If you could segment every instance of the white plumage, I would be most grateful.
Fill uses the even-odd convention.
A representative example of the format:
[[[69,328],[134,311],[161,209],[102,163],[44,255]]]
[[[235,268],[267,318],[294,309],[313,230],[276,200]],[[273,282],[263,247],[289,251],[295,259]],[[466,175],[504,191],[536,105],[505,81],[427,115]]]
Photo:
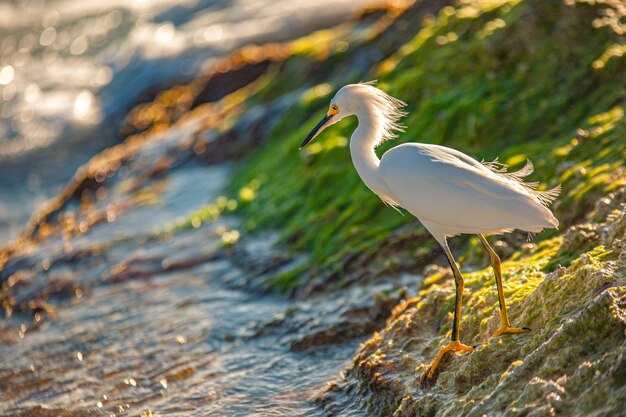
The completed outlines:
[[[418,218],[437,240],[443,246],[447,237],[465,233],[478,234],[490,234],[507,232],[518,229],[530,232],[538,232],[545,228],[558,227],[558,221],[547,207],[559,193],[560,187],[547,191],[536,191],[537,183],[526,183],[521,180],[533,172],[531,161],[520,171],[509,173],[504,165],[494,162],[482,163],[459,151],[443,146],[415,143],[402,144],[391,149],[379,160],[374,149],[385,140],[395,137],[395,132],[402,129],[397,120],[406,114],[401,110],[404,103],[386,94],[369,83],[347,85],[339,90],[331,102],[331,110],[303,143],[303,147],[325,128],[350,115],[357,116],[359,124],[350,141],[350,150],[354,165],[365,184],[387,204],[405,209]],[[332,115],[335,106],[339,111]]]
[[[446,237],[464,233],[479,234],[490,234],[506,232],[516,229],[532,232],[539,232],[544,228],[557,227],[558,221],[544,204],[555,192],[539,193],[514,177],[498,172],[458,151],[442,146],[424,144],[408,143],[393,148],[384,154],[380,162],[378,171],[394,200],[419,219],[441,244]]]
[[[531,232],[539,232],[545,228],[556,228],[559,222],[547,207],[559,194],[560,186],[548,191],[537,191],[537,183],[527,183],[522,180],[534,171],[530,160],[525,167],[516,172],[507,172],[506,166],[496,162],[482,163],[461,152],[444,146],[416,143],[405,143],[392,148],[379,159],[374,149],[385,140],[393,138],[402,127],[397,121],[406,114],[401,110],[405,104],[381,91],[371,83],[345,85],[336,94],[326,115],[301,144],[301,149],[324,129],[345,117],[355,115],[358,119],[358,126],[350,139],[350,152],[354,166],[364,183],[387,204],[405,209],[418,218],[441,245],[453,271],[457,288],[454,320],[450,345],[444,346],[422,379],[431,380],[443,355],[449,351],[472,351],[471,347],[461,344],[459,340],[459,323],[463,285],[463,279],[447,244],[447,238],[459,234],[477,234],[489,254],[496,279],[502,320],[500,328],[494,336],[510,333],[522,333],[524,329],[510,327],[502,287],[499,259],[482,234],[506,233],[515,229]]]

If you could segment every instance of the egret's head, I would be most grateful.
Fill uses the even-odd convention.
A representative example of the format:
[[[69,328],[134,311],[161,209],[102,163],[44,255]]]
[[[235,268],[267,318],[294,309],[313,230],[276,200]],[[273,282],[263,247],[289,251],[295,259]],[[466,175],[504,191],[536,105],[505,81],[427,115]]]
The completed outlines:
[[[355,115],[359,116],[367,114],[371,117],[375,118],[374,122],[379,124],[382,130],[382,137],[389,138],[394,136],[393,131],[403,128],[396,121],[405,114],[402,110],[404,103],[388,95],[374,86],[374,82],[366,83],[350,84],[343,87],[337,92],[331,101],[327,112],[322,119],[307,136],[300,145],[300,150],[304,147],[326,128],[348,116]]]
[[[348,86],[341,89],[332,99],[327,112],[322,119],[304,139],[300,146],[300,150],[305,146],[327,127],[339,121],[349,115],[346,110],[348,107],[343,105],[347,102],[340,93]]]

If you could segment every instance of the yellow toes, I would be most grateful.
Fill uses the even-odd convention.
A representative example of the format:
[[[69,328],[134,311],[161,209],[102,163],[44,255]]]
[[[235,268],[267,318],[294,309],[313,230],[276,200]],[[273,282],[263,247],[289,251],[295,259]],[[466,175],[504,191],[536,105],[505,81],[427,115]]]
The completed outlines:
[[[450,343],[442,347],[439,352],[436,358],[422,375],[420,381],[422,386],[430,386],[434,384],[434,378],[439,365],[444,356],[449,352],[459,352],[464,351],[471,352],[473,351],[473,347],[463,344],[458,341],[451,341]]]
[[[462,344],[463,343],[457,342],[456,350],[455,348],[454,351],[466,351],[471,352],[475,349],[471,346]]]
[[[530,328],[515,328],[507,326],[502,326],[489,338],[492,338],[500,336],[504,334],[518,334],[527,332],[531,330]]]

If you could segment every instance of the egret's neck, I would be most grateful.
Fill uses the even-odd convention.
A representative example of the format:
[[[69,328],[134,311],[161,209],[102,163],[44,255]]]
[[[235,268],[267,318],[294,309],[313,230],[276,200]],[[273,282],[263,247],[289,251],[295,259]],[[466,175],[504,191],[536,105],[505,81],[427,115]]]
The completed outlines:
[[[352,160],[357,172],[367,187],[380,197],[385,201],[390,200],[389,192],[382,180],[378,171],[380,160],[375,152],[375,146],[380,140],[383,133],[381,124],[378,122],[377,115],[369,112],[365,112],[357,114],[358,122],[358,126],[351,138],[350,143],[350,151]]]

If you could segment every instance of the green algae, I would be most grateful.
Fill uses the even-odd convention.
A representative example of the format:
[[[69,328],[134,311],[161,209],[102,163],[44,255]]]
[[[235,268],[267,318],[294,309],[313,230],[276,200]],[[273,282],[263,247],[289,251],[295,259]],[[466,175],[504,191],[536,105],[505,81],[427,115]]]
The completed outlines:
[[[514,337],[502,337],[476,349],[471,355],[453,355],[445,361],[436,387],[425,391],[419,387],[419,376],[450,330],[447,326],[438,327],[438,332],[432,333],[441,318],[432,314],[433,307],[442,303],[440,292],[444,291],[449,298],[453,292],[451,288],[431,288],[415,300],[410,300],[398,307],[384,329],[362,347],[347,378],[368,381],[373,374],[378,374],[378,385],[374,385],[374,392],[381,390],[395,394],[396,404],[386,408],[375,395],[370,398],[371,414],[416,416],[427,415],[522,415],[552,405],[544,389],[530,395],[526,391],[537,383],[561,387],[559,405],[566,415],[584,415],[601,410],[610,413],[620,413],[620,401],[602,405],[597,399],[578,400],[578,393],[593,374],[606,373],[607,380],[588,389],[595,392],[592,397],[604,392],[606,400],[623,398],[625,384],[610,380],[618,373],[615,367],[623,350],[623,334],[626,324],[619,313],[624,297],[623,278],[609,285],[603,284],[615,271],[583,259],[584,267],[573,266],[531,283],[535,288],[531,295],[511,304],[511,317],[515,324],[533,327],[532,332]],[[483,343],[498,325],[493,309],[485,308],[485,304],[495,307],[495,298],[483,301],[485,294],[472,288],[465,307],[469,311],[462,322],[462,338],[465,343]],[[509,270],[508,279],[519,275],[519,271]],[[391,385],[389,381],[406,381],[398,387]],[[380,356],[387,360],[383,367],[379,362]],[[473,282],[477,277],[470,275],[468,281]],[[511,287],[519,286],[519,282],[512,282]],[[395,346],[405,346],[401,352]],[[527,413],[516,414],[525,408]],[[580,282],[590,283],[581,287]],[[587,373],[581,376],[581,368]]]
[[[342,274],[342,261],[356,253],[374,253],[397,228],[415,221],[410,215],[401,216],[383,205],[361,182],[351,164],[347,143],[356,122],[347,120],[324,133],[308,148],[298,154],[297,146],[324,110],[334,91],[342,85],[330,83],[378,78],[380,87],[408,103],[409,116],[402,121],[408,127],[398,140],[384,144],[378,154],[401,142],[412,140],[444,144],[488,160],[498,157],[514,169],[522,166],[528,157],[535,163],[536,173],[529,179],[542,181],[547,188],[561,183],[564,190],[555,207],[563,229],[581,219],[599,197],[626,185],[623,163],[626,153],[626,125],[622,101],[626,79],[626,61],[615,53],[608,60],[603,54],[615,44],[616,35],[606,28],[596,29],[591,23],[596,11],[587,5],[570,5],[532,1],[464,1],[455,7],[445,7],[435,16],[426,16],[417,35],[372,69],[347,71],[351,54],[336,51],[326,55],[326,62],[318,59],[324,44],[317,43],[286,61],[275,81],[268,82],[264,90],[301,91],[299,103],[289,108],[269,132],[264,143],[246,158],[231,182],[231,195],[242,195],[253,180],[259,185],[252,198],[241,198],[237,213],[244,217],[248,232],[270,228],[279,229],[291,249],[310,253],[310,265]],[[323,82],[310,86],[301,74],[312,75],[310,66],[316,69],[314,78]],[[560,233],[550,230],[536,237],[540,241]],[[366,47],[376,48],[376,39],[365,43]],[[601,67],[596,63],[600,58],[607,62]],[[281,287],[286,287],[288,277],[283,277]]]
[[[154,234],[169,234],[176,231],[185,230],[191,228],[198,228],[207,223],[218,219],[224,212],[228,213],[234,211],[237,207],[237,200],[228,198],[224,196],[220,196],[213,202],[209,204],[206,204],[173,222],[167,224],[162,227],[153,229]]]
[[[418,378],[450,335],[455,288],[447,270],[431,268],[420,287],[419,295],[397,305],[385,326],[362,345],[342,384],[332,384],[330,391],[360,392],[370,415],[418,416],[547,415],[612,415],[625,409],[626,385],[623,375],[625,314],[624,201],[626,147],[624,109],[626,66],[620,34],[597,20],[610,2],[592,6],[586,2],[486,1],[465,0],[419,19],[422,23],[415,36],[371,69],[346,71],[348,57],[337,53],[323,62],[305,53],[283,66],[280,79],[266,86],[284,91],[299,91],[299,105],[290,107],[272,129],[261,146],[244,159],[231,184],[231,195],[242,195],[253,180],[257,185],[251,198],[241,199],[236,212],[245,219],[248,232],[269,228],[278,229],[290,249],[309,253],[309,263],[273,281],[274,288],[283,292],[305,284],[302,277],[345,274],[352,259],[361,255],[368,275],[374,277],[385,269],[366,260],[380,255],[392,259],[393,271],[416,266],[412,259],[420,250],[430,252],[424,259],[432,263],[435,245],[417,232],[414,249],[396,254],[389,243],[401,230],[421,228],[410,215],[401,216],[383,205],[362,183],[354,171],[347,148],[354,121],[342,122],[320,136],[309,148],[299,154],[296,147],[322,113],[334,91],[344,83],[378,78],[380,87],[409,104],[405,131],[396,141],[384,144],[378,154],[403,141],[415,140],[452,146],[486,161],[498,158],[515,170],[531,158],[537,171],[529,180],[542,182],[543,189],[561,184],[563,192],[554,206],[561,227],[535,236],[533,244],[506,237],[495,244],[503,256],[504,291],[512,324],[533,329],[530,333],[487,341],[500,324],[493,272],[477,239],[467,238],[455,250],[462,265],[472,265],[474,272],[466,272],[461,332],[463,342],[479,346],[471,355],[450,355],[445,359],[435,388],[423,390]],[[305,85],[302,68],[316,68],[314,82]]]
[[[618,415],[623,409],[626,384],[619,370],[623,363],[624,347],[626,284],[625,263],[626,217],[623,192],[610,197],[599,205],[618,206],[623,210],[596,209],[588,214],[584,229],[596,234],[591,243],[574,239],[576,228],[569,229],[567,236],[544,240],[530,253],[502,263],[505,294],[512,324],[532,328],[530,333],[496,338],[483,345],[498,327],[497,298],[491,269],[487,268],[464,274],[466,283],[461,330],[462,342],[478,346],[471,355],[450,355],[443,363],[436,386],[425,390],[419,385],[419,377],[442,344],[449,338],[454,291],[449,275],[436,274],[425,278],[419,295],[397,305],[384,328],[362,345],[347,376],[348,384],[358,381],[361,393],[365,394],[372,414],[403,416],[442,415],[529,415]],[[572,257],[567,267],[545,268],[558,255],[579,246],[585,249]],[[386,403],[379,403],[377,392],[385,391]],[[376,374],[376,382],[365,388],[363,381],[369,381]],[[397,402],[387,400],[391,395]]]

